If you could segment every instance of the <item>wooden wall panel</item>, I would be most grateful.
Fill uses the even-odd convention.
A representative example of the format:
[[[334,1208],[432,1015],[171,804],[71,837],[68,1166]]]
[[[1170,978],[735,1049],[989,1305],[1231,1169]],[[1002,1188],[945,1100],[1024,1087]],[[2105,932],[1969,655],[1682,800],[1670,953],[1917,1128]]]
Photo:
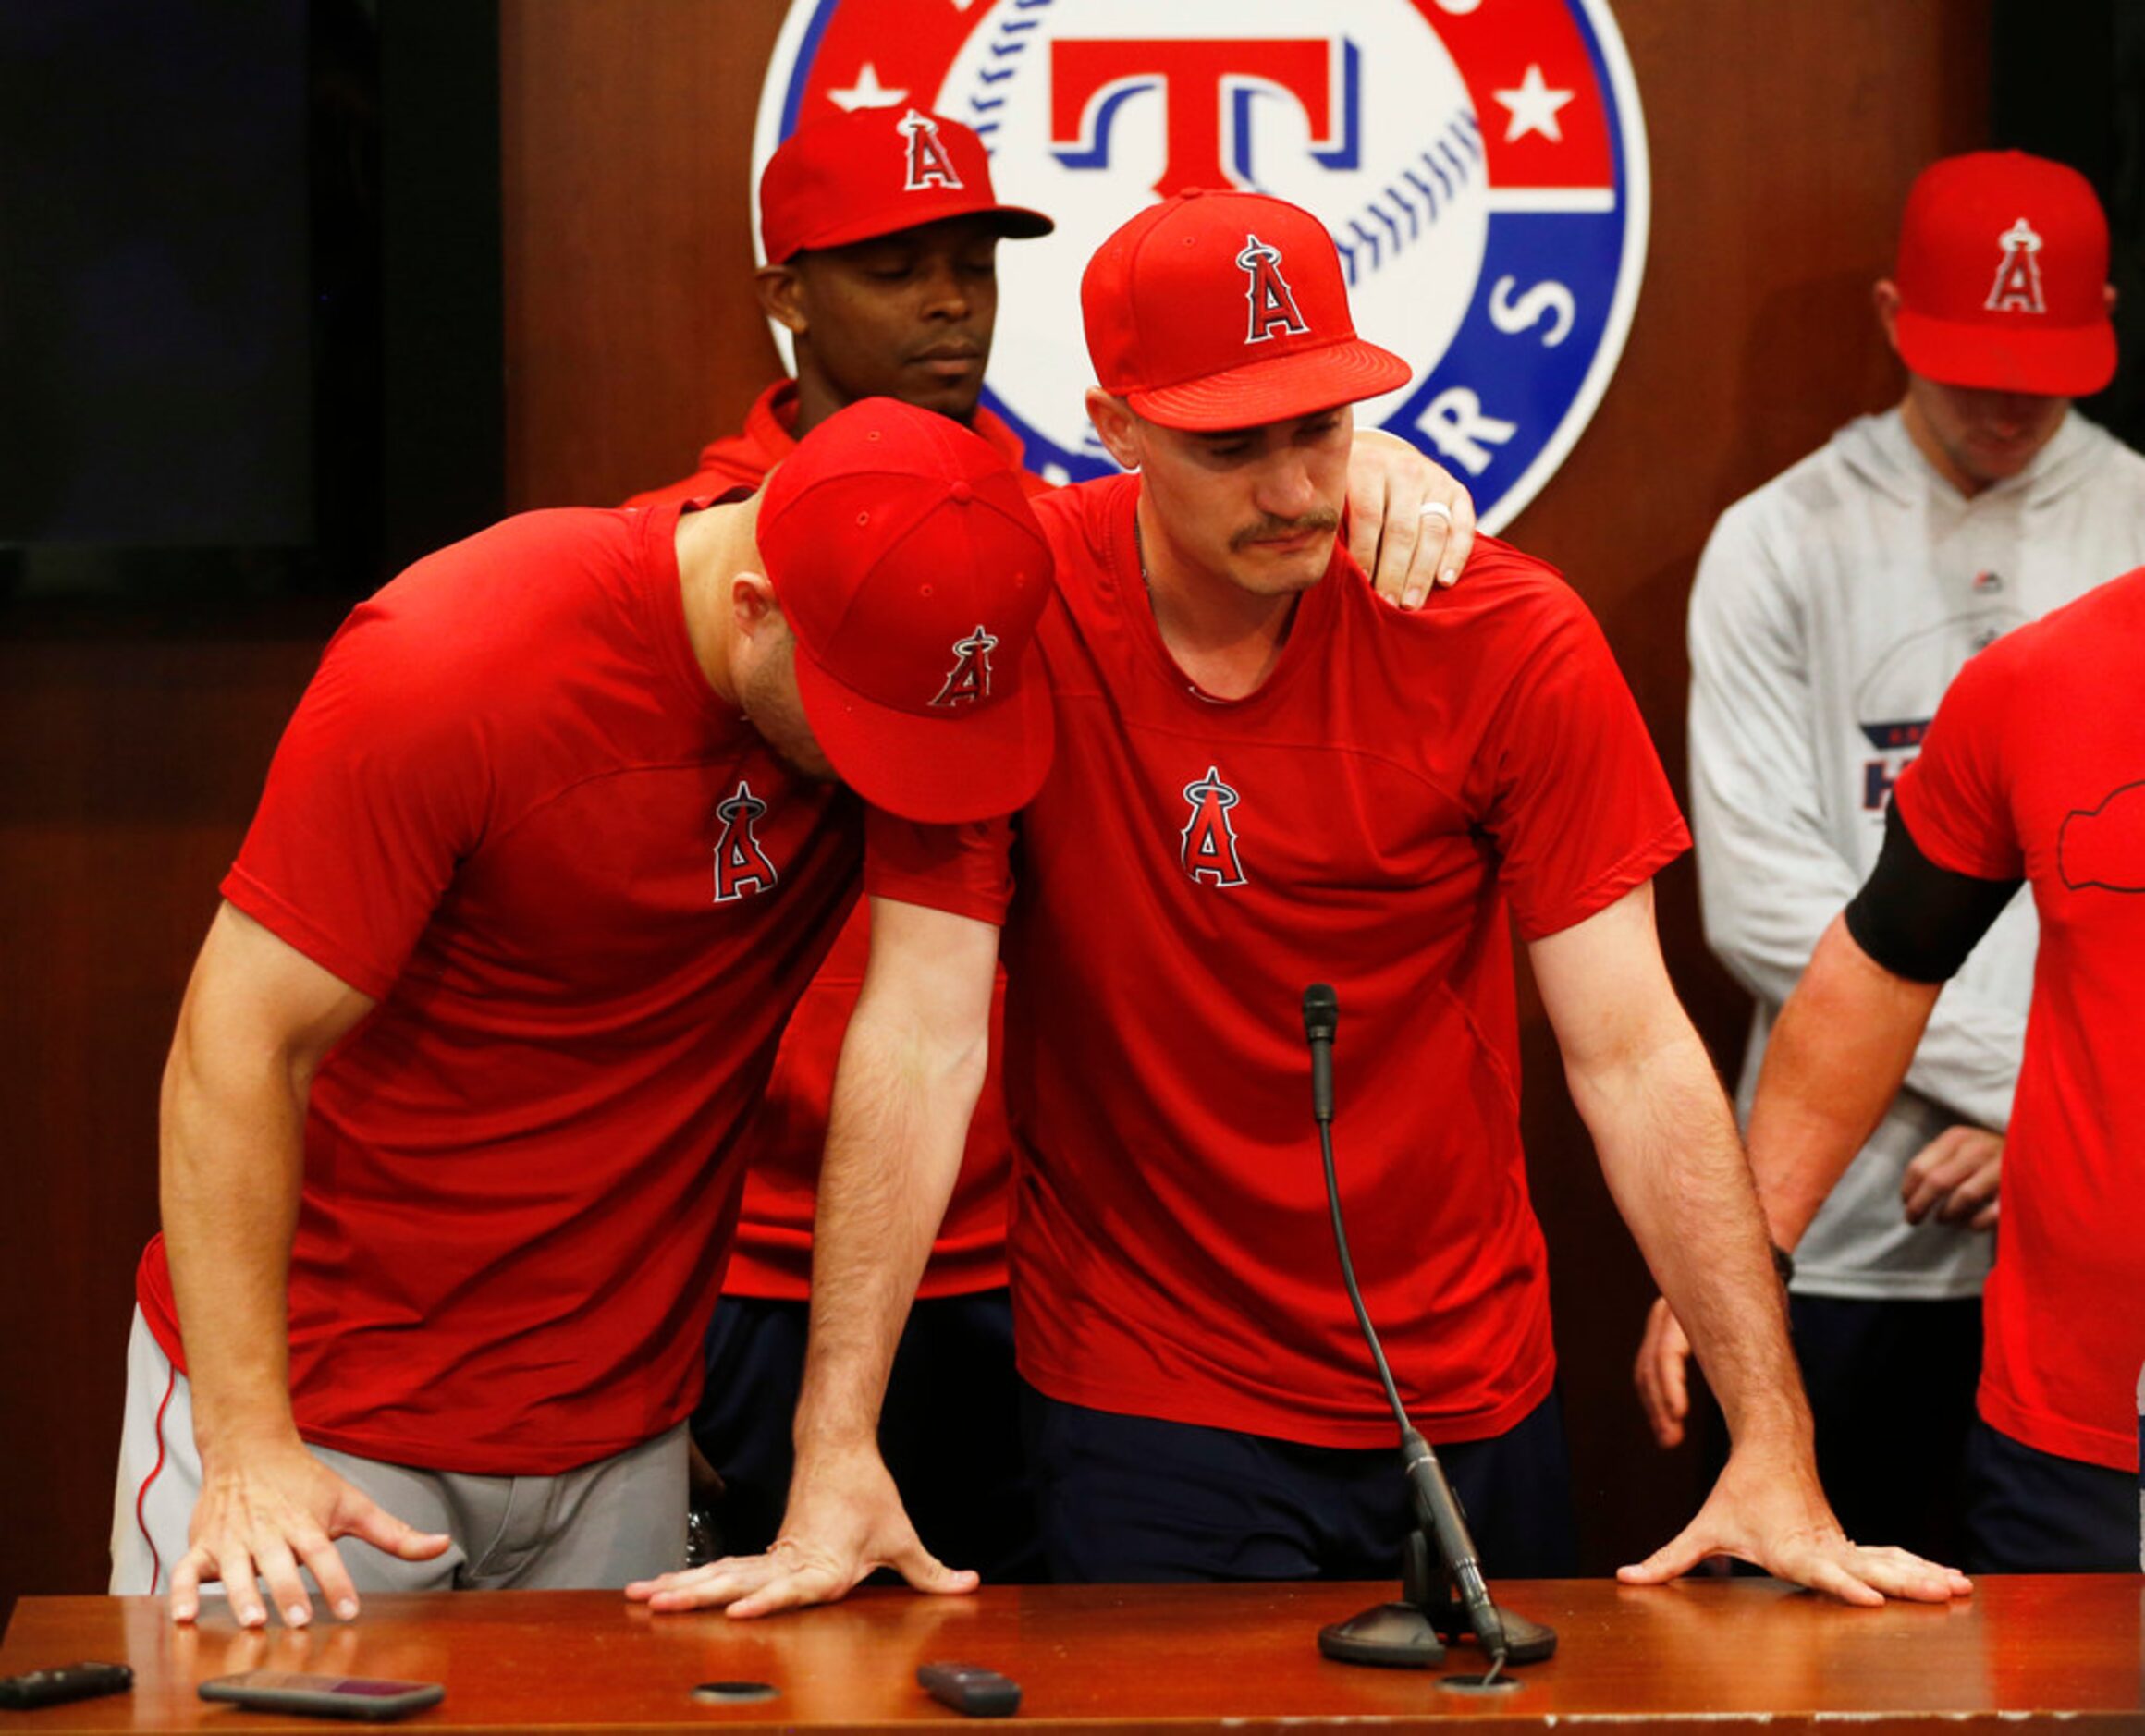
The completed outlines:
[[[281,727],[313,669],[331,622],[311,610],[277,627],[251,621],[239,632],[137,633],[112,627],[0,638],[0,1610],[22,1593],[103,1590],[135,1261],[156,1223],[156,1106],[162,1065],[188,972],[216,904],[216,884],[237,850]]]
[[[773,343],[752,304],[751,144],[759,84],[783,11],[778,0],[507,0],[502,8],[501,66],[508,382],[507,491],[510,507],[610,502],[691,472],[701,444],[736,425],[754,394],[779,371]]]
[[[81,1592],[101,1586],[130,1269],[153,1217],[154,1106],[161,1062],[187,969],[278,731],[326,635],[325,620],[159,637],[118,630],[0,640],[0,1591]],[[1986,0],[1617,0],[1652,140],[1655,219],[1647,276],[1624,361],[1590,430],[1511,535],[1563,568],[1604,620],[1672,769],[1682,776],[1683,603],[1698,547],[1718,510],[1898,387],[1868,310],[1868,284],[1885,265],[1906,182],[1928,157],[1981,141],[1986,104]],[[502,46],[509,501],[516,507],[607,500],[684,472],[702,442],[732,427],[777,361],[750,300],[747,160],[759,78],[780,19],[780,0],[504,0]],[[1526,1118],[1538,1203],[1551,1240],[1567,1404],[1576,1449],[1587,1566],[1601,1570],[1659,1543],[1688,1508],[1697,1480],[1690,1455],[1658,1456],[1640,1432],[1624,1375],[1649,1287],[1564,1098],[1549,1033],[1530,1011]],[[1687,865],[1663,876],[1661,918],[1672,966],[1718,1056],[1734,1062],[1742,1001],[1702,951]]]

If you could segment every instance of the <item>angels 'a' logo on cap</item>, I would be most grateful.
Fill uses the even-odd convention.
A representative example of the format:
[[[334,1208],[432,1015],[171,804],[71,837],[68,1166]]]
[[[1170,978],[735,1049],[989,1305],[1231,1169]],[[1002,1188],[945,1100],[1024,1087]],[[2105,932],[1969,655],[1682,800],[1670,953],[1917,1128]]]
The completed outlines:
[[[1247,274],[1246,296],[1250,310],[1246,343],[1265,341],[1278,334],[1305,335],[1310,330],[1298,308],[1294,293],[1281,272],[1281,255],[1278,249],[1247,233],[1244,250],[1237,256],[1236,264]]]
[[[749,782],[742,779],[734,793],[716,805],[715,813],[723,826],[715,845],[715,902],[735,902],[748,894],[770,891],[778,884],[778,874],[757,837],[757,822],[768,813],[768,804],[751,790]]]
[[[964,188],[935,119],[911,107],[896,125],[907,141],[904,191],[923,190],[933,187],[960,190]]]
[[[1996,238],[2004,252],[1985,308],[1990,311],[2041,313],[2046,312],[2037,256],[2044,242],[2023,215]]]
[[[1185,786],[1183,794],[1193,810],[1181,835],[1181,862],[1185,872],[1195,883],[1207,879],[1219,888],[1245,885],[1247,880],[1238,855],[1237,841],[1228,812],[1240,801],[1240,793],[1220,778],[1218,767],[1210,765],[1203,777]]]
[[[962,703],[982,703],[989,701],[992,691],[992,673],[990,654],[1000,642],[979,623],[973,632],[951,645],[957,660],[948,674],[938,692],[930,703],[933,707],[951,707]]]

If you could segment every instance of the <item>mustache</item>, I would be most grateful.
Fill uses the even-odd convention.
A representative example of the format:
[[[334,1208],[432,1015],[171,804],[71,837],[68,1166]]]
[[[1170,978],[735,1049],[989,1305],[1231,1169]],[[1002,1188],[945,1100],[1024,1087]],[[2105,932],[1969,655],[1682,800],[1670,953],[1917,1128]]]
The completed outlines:
[[[1232,551],[1240,551],[1256,543],[1283,539],[1308,532],[1328,532],[1337,530],[1340,519],[1338,509],[1322,507],[1300,518],[1287,519],[1269,516],[1232,534],[1229,544]]]

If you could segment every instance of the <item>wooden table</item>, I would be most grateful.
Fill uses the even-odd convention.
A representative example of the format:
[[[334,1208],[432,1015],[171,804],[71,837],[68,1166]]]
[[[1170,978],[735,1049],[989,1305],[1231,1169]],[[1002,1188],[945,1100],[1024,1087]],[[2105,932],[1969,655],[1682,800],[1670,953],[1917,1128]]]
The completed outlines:
[[[1962,1605],[1851,1609],[1761,1580],[1693,1581],[1653,1591],[1626,1591],[1605,1580],[1500,1584],[1502,1601],[1560,1630],[1559,1656],[1522,1672],[1522,1690],[1492,1700],[1441,1688],[1440,1673],[1344,1668],[1317,1655],[1316,1629],[1389,1594],[1379,1585],[1001,1588],[945,1600],[871,1588],[833,1608],[747,1623],[711,1614],[656,1617],[607,1593],[499,1593],[372,1597],[356,1623],[245,1634],[221,1616],[175,1629],[156,1599],[24,1598],[0,1650],[0,1674],[86,1658],[130,1663],[138,1674],[132,1695],[0,1717],[0,1736],[17,1730],[333,1730],[327,1720],[291,1719],[200,1702],[194,1686],[209,1677],[262,1668],[443,1681],[447,1699],[403,1726],[472,1730],[883,1730],[962,1723],[913,1685],[920,1661],[981,1662],[1014,1677],[1025,1690],[1021,1721],[1071,1730],[1276,1732],[1374,1723],[1380,1732],[1436,1725],[1439,1732],[1657,1721],[1704,1730],[1900,1731],[2013,1729],[2027,1718],[2079,1732],[2145,1731],[2140,1643],[2145,1577],[1990,1578]],[[700,1705],[690,1696],[696,1683],[744,1678],[776,1684],[778,1698],[741,1707]],[[1470,1650],[1456,1668],[1480,1669]]]

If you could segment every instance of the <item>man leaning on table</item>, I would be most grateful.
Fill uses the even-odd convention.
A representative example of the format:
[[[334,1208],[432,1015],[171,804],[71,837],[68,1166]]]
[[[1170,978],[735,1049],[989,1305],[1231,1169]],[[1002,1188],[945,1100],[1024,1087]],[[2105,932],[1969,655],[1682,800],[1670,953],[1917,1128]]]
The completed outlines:
[[[1094,422],[1127,474],[1038,499],[1060,581],[1039,633],[1059,713],[1056,772],[1010,826],[913,829],[874,874],[874,961],[844,1051],[821,1196],[812,1338],[789,1515],[772,1551],[629,1587],[660,1609],[722,1604],[745,1616],[840,1595],[881,1564],[932,1592],[972,1588],[920,1545],[873,1443],[877,1397],[982,1076],[992,964],[1003,923],[1009,983],[1004,1081],[1020,1158],[1011,1267],[1030,1440],[1053,1572],[1082,1580],[1355,1577],[1393,1571],[1411,1519],[1385,1413],[1329,1253],[1296,1008],[1305,982],[1329,977],[1352,1010],[1342,1173],[1357,1204],[1355,1261],[1410,1407],[1444,1454],[1491,1567],[1525,1576],[1572,1571],[1542,1247],[1519,1154],[1509,910],[1517,918],[1580,1105],[1620,1204],[1666,1287],[1687,1301],[1736,1432],[1735,1453],[1697,1520],[1626,1580],[1654,1583],[1722,1551],[1857,1603],[1962,1595],[1964,1578],[1898,1550],[1856,1547],[1839,1533],[1817,1483],[1778,1284],[1727,1103],[1661,964],[1649,882],[1686,838],[1636,708],[1590,616],[1548,568],[1484,538],[1461,588],[1418,617],[1382,609],[1335,539],[1354,401],[1404,384],[1406,365],[1354,335],[1331,238],[1308,213],[1263,196],[1194,193],[1145,211],[1102,246],[1084,280]]]

